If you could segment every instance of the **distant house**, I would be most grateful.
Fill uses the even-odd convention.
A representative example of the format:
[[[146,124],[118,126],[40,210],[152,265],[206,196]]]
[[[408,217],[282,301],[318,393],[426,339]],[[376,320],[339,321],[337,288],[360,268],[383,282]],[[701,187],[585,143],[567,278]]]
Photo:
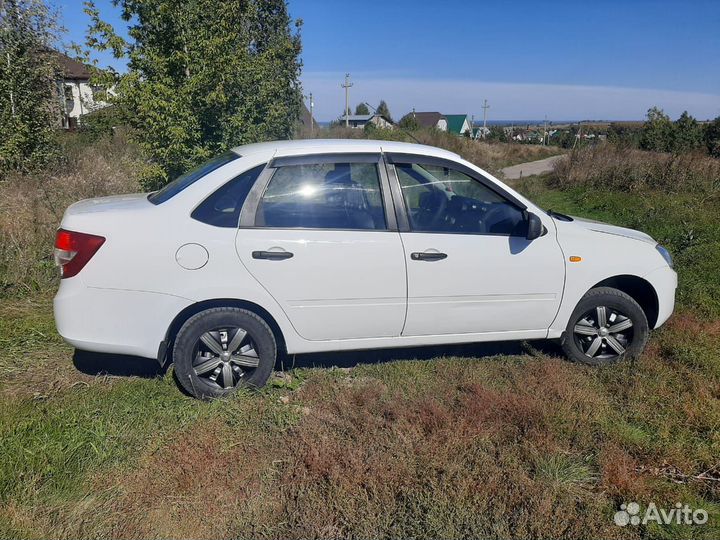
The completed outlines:
[[[395,126],[390,120],[380,114],[374,113],[375,114],[357,115],[347,115],[347,121],[349,127],[356,128],[363,128],[368,124],[374,124],[377,128],[391,129]],[[344,126],[346,121],[346,117],[342,116],[339,120],[340,124]]]
[[[537,143],[541,142],[543,138],[542,134],[534,130],[522,129],[523,130],[516,131],[512,137],[516,141],[522,142]]]
[[[483,139],[487,137],[490,133],[490,129],[489,128],[480,126],[481,127],[476,127],[472,128],[472,138],[475,139]]]
[[[87,66],[61,53],[56,52],[56,61],[59,69],[60,77],[56,82],[61,114],[60,122],[61,128],[72,129],[81,124],[83,116],[87,114],[108,106],[107,95],[112,94],[112,90],[99,86],[91,84],[91,73]]]
[[[466,133],[471,131],[471,127],[470,123],[466,114],[447,114],[443,116],[445,116],[447,123],[447,128],[448,132],[458,135],[465,135]]]
[[[438,112],[414,112],[408,113],[413,116],[419,127],[424,128],[437,129],[441,131],[448,131],[448,122],[445,116]]]

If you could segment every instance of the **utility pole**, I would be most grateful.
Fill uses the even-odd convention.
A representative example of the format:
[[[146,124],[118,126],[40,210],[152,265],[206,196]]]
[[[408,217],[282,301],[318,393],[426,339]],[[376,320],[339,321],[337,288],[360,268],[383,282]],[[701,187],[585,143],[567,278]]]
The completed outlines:
[[[344,113],[345,119],[345,127],[349,127],[349,88],[353,86],[353,83],[350,82],[350,74],[346,72],[345,79],[345,83],[340,86],[345,89],[345,115]]]
[[[544,117],[544,121],[543,142],[542,146],[546,146],[547,128],[547,115],[545,115]]]
[[[487,110],[490,106],[487,103],[487,99],[485,99],[482,107],[483,111],[483,132],[482,137],[485,138],[486,136],[487,130],[486,126],[487,116]]]

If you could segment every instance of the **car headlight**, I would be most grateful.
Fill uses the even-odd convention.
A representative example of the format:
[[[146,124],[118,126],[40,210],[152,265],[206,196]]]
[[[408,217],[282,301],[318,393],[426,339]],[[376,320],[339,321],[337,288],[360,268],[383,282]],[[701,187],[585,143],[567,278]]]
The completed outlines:
[[[673,267],[673,262],[672,257],[668,250],[662,246],[658,244],[657,243],[656,248],[656,249],[662,256],[671,268]]]

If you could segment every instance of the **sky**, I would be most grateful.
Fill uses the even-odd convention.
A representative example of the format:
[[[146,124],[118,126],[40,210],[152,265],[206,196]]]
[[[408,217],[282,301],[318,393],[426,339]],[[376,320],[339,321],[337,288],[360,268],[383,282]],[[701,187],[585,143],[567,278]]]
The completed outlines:
[[[656,0],[514,1],[289,0],[291,17],[302,19],[303,66],[302,81],[305,94],[313,93],[316,118],[324,122],[342,114],[345,93],[341,86],[346,72],[351,74],[350,103],[387,101],[395,119],[412,110],[466,113],[482,120],[482,100],[488,99],[488,120],[584,120],[631,120],[643,118],[648,108],[657,104],[675,119],[684,109],[702,120],[720,115],[720,0]],[[81,42],[88,23],[80,0],[58,0],[70,41]],[[118,28],[124,24],[110,0],[96,2],[104,18]],[[100,64],[123,69],[123,65],[106,54],[99,57]]]

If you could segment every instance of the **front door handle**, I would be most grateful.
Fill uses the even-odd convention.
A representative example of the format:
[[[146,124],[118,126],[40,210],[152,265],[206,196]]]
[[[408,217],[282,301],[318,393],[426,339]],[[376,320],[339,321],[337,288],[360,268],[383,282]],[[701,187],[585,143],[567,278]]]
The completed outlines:
[[[253,251],[251,256],[255,259],[279,260],[283,260],[291,258],[295,255],[291,252],[283,251]]]
[[[410,254],[412,260],[421,261],[430,261],[441,260],[447,258],[447,254],[443,253],[435,252],[414,252]]]

